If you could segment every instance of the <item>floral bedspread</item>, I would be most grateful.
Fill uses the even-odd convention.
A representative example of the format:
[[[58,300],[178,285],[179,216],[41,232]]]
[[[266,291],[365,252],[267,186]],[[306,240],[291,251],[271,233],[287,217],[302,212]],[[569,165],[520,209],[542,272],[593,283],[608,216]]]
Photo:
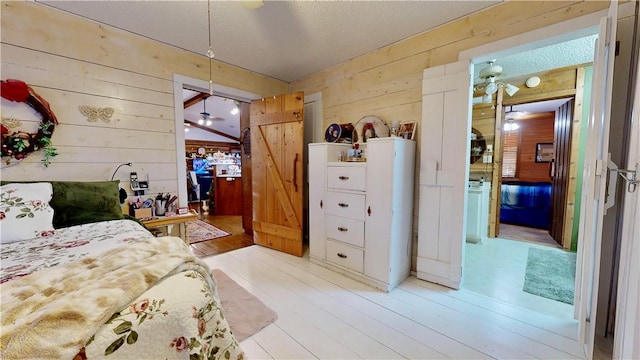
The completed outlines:
[[[28,240],[5,244],[0,247],[0,284],[36,271],[72,262],[92,254],[103,252],[126,244],[144,239],[153,238],[152,234],[141,225],[132,220],[114,220],[87,224],[58,229],[53,235]]]
[[[141,240],[69,263],[17,278],[0,285],[0,308],[2,332],[0,339],[0,359],[47,359],[51,358],[72,359],[242,359],[244,355],[231,331],[221,308],[215,282],[207,265],[195,257],[181,239],[173,237],[164,237]]]

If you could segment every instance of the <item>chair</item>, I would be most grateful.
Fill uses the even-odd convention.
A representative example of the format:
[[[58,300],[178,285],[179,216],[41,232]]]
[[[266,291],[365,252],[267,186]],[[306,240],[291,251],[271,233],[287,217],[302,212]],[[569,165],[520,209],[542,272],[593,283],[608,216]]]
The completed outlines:
[[[187,183],[189,191],[188,198],[190,203],[195,202],[200,202],[200,185],[197,178],[195,171],[188,171]]]

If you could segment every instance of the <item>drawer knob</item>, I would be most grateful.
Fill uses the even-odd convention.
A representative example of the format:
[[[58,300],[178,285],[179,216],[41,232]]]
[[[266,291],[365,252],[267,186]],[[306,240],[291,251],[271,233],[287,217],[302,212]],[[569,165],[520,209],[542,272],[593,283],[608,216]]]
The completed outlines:
[[[341,258],[346,259],[347,257],[347,255],[341,253],[337,253],[337,256]]]
[[[338,206],[345,208],[349,206],[348,204],[344,203],[338,203]]]
[[[349,180],[349,177],[347,176],[339,176],[340,181],[341,180],[345,180],[343,181]]]
[[[342,232],[347,232],[348,230],[348,228],[342,227],[337,227],[338,230]]]

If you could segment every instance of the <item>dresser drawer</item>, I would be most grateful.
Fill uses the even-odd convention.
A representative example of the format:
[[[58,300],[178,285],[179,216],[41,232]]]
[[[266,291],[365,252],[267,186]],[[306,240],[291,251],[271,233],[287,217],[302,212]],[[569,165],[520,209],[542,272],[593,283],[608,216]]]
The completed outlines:
[[[366,168],[363,166],[329,166],[327,169],[327,184],[329,189],[365,191],[365,180]]]
[[[365,195],[337,192],[331,191],[327,191],[327,199],[325,209],[326,214],[333,215],[340,217],[344,217],[356,220],[364,220],[365,206]]]
[[[343,217],[327,215],[326,218],[326,231],[327,237],[347,243],[355,246],[364,247],[364,222],[359,220],[355,220]]]
[[[330,262],[358,272],[363,272],[364,256],[363,250],[352,247],[348,245],[332,241],[328,239],[326,243],[327,259]]]

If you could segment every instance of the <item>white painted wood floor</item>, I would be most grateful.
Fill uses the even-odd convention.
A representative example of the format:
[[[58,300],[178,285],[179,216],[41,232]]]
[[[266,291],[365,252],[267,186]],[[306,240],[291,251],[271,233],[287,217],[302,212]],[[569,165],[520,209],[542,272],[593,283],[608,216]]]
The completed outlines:
[[[239,284],[258,297],[278,314],[279,319],[240,344],[249,359],[424,359],[429,358],[478,359],[482,358],[517,359],[535,358],[546,359],[569,359],[582,358],[582,352],[577,342],[577,323],[571,319],[562,319],[498,301],[467,290],[455,291],[411,277],[389,293],[382,292],[312,263],[306,257],[298,258],[255,245],[203,259],[211,268],[220,268]]]

